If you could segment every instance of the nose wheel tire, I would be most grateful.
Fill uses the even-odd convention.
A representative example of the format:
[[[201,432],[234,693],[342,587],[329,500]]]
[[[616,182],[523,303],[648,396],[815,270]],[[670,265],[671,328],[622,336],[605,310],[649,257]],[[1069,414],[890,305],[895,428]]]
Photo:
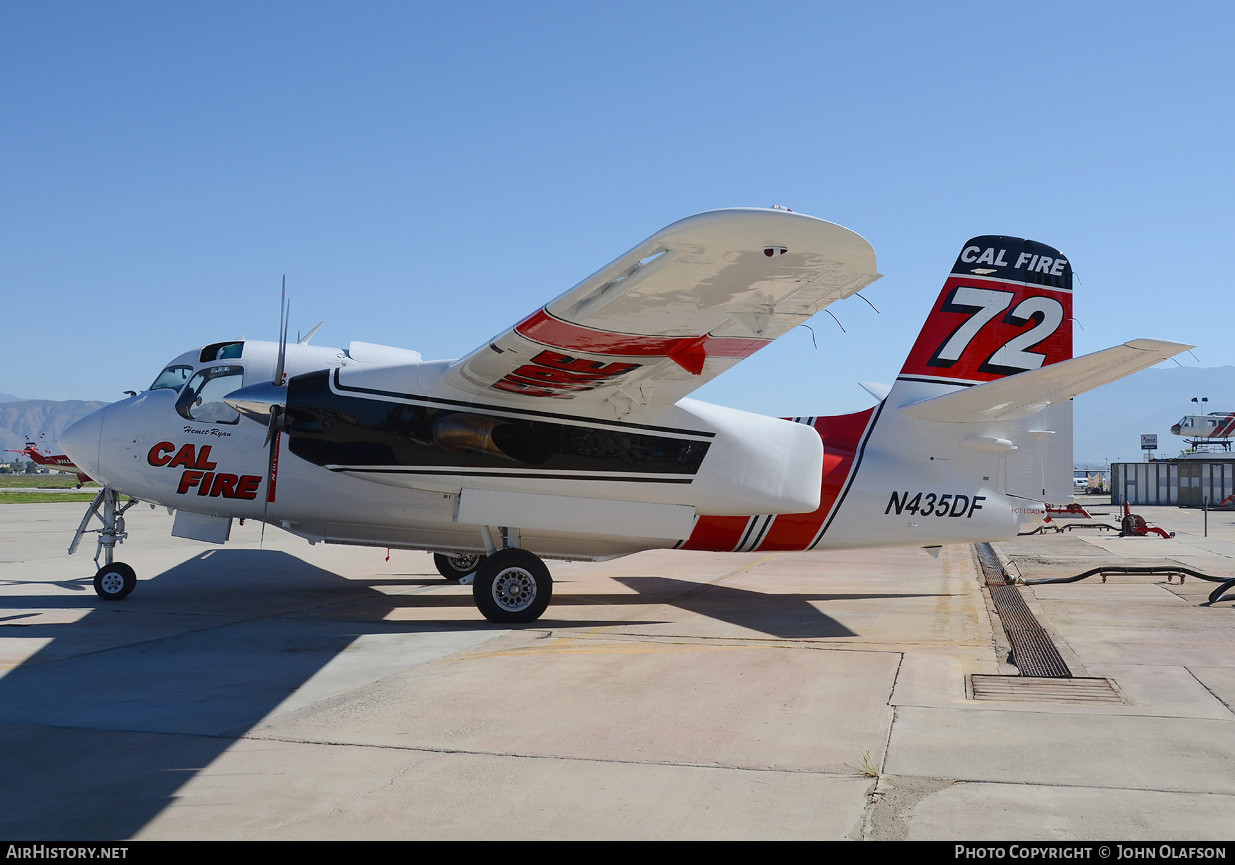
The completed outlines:
[[[449,581],[457,582],[474,573],[486,557],[479,553],[456,555],[439,554],[434,554],[434,564],[440,574]]]
[[[135,571],[125,563],[116,562],[99,569],[94,578],[94,588],[98,596],[105,600],[121,600],[128,596],[134,589],[137,581]]]
[[[549,605],[552,595],[552,579],[547,568],[539,558],[526,550],[510,548],[498,551],[484,560],[477,571],[473,589],[474,600],[478,609],[488,620],[498,623],[525,623],[537,620]]]

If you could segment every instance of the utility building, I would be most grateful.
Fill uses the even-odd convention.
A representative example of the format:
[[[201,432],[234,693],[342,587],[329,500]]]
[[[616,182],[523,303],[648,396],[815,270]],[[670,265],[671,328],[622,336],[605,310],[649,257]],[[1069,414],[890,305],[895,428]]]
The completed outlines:
[[[1110,467],[1110,485],[1113,504],[1152,505],[1174,505],[1182,507],[1191,507],[1216,506],[1235,494],[1235,456],[1223,459],[1207,457],[1132,463],[1112,463]]]

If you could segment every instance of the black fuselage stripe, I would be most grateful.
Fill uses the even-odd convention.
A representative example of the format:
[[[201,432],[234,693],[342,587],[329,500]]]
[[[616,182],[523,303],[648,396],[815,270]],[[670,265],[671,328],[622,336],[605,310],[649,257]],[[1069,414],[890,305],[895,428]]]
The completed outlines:
[[[527,472],[522,473],[448,470],[433,470],[381,467],[348,466],[334,466],[328,470],[339,473],[364,473],[439,476],[467,478],[543,479],[589,481],[683,484],[693,483],[693,477],[645,477],[622,475],[578,475],[551,473]]]
[[[951,385],[965,387],[971,387],[985,383],[965,380],[946,378],[941,377],[937,378],[913,376],[906,376],[902,375],[897,377],[897,381],[913,382],[934,384]]]
[[[744,551],[746,545],[755,526],[760,519],[760,516],[754,515],[749,519],[744,532],[734,550],[736,552]]]
[[[744,547],[742,551],[752,551],[758,548],[767,534],[775,518],[774,514],[760,516],[758,525],[751,528],[755,529],[754,535]]]
[[[535,417],[571,422],[598,428],[610,427],[636,429],[670,433],[685,436],[696,436],[710,439],[716,436],[716,432],[676,428],[620,421],[612,421],[513,407],[471,402],[343,385],[337,367],[333,376],[333,386],[341,392],[358,393],[432,405],[467,408],[473,410],[498,412],[509,415]]]
[[[756,549],[766,535],[775,516],[771,514],[753,516],[748,523],[744,535],[733,551],[742,552]]]

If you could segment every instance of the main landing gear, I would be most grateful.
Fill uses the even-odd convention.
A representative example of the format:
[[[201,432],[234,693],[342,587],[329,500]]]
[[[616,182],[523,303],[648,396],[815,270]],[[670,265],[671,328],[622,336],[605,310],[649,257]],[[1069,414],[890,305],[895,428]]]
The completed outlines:
[[[440,574],[449,581],[460,582],[476,572],[481,563],[485,560],[486,556],[480,553],[460,554],[451,555],[436,553],[433,558],[435,566]]]
[[[473,595],[477,608],[488,620],[498,623],[523,623],[535,621],[544,613],[552,598],[552,579],[548,569],[540,558],[525,549],[508,548],[497,551],[485,558],[478,569],[473,584]]]
[[[472,585],[474,601],[479,611],[490,621],[503,624],[526,623],[536,621],[544,612],[552,599],[552,579],[548,569],[540,558],[529,551],[519,548],[519,529],[512,527],[499,527],[502,549],[498,549],[488,526],[481,526],[482,541],[488,554],[480,560]]]
[[[120,600],[128,596],[136,586],[136,573],[128,564],[113,561],[114,547],[127,538],[123,514],[138,501],[133,499],[121,505],[116,490],[105,486],[96,497],[81,522],[68,550],[69,556],[75,552],[84,534],[88,532],[95,532],[99,534],[94,561],[97,566],[102,554],[105,564],[97,570],[93,583],[96,594],[104,600]],[[98,529],[87,529],[92,517],[98,517],[103,526]]]

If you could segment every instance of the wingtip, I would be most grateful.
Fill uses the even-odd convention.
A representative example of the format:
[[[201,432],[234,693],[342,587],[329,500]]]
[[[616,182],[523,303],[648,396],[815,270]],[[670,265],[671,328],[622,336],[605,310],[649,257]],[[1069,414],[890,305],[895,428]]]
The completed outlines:
[[[1169,357],[1193,349],[1194,345],[1153,338],[1140,338],[1126,341],[1123,346],[1143,351],[1160,352],[1169,352]]]

